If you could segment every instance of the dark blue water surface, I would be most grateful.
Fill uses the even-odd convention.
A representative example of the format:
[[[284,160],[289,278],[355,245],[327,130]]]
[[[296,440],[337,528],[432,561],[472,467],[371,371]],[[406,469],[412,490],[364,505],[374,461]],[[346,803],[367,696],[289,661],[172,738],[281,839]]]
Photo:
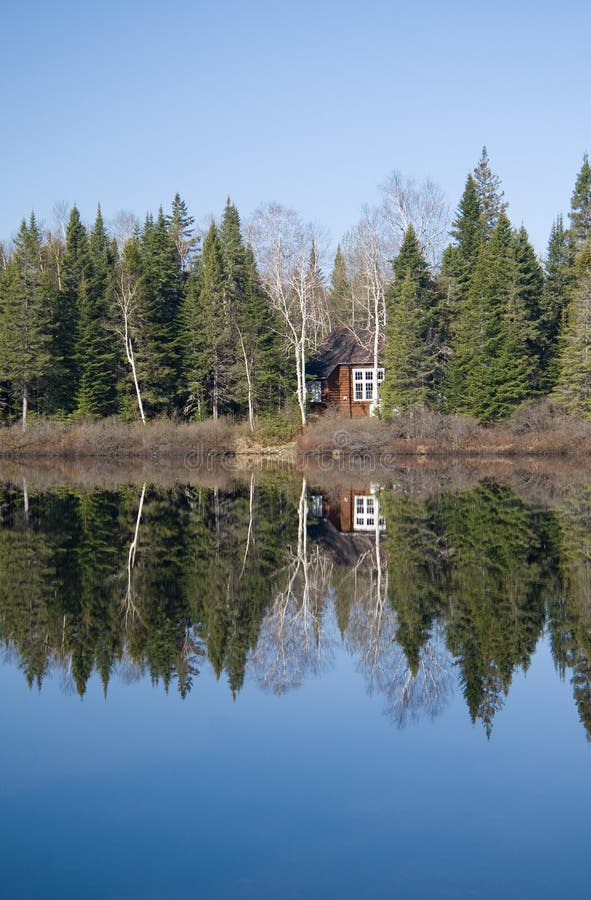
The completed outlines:
[[[0,895],[9,898],[374,898],[546,898],[586,896],[591,750],[587,737],[589,627],[587,493],[544,507],[495,484],[419,500],[369,488],[334,488],[330,494],[301,484],[266,487],[247,483],[226,493],[194,488],[166,492],[130,487],[114,493],[31,493],[5,487],[0,538],[0,626],[6,661],[0,668],[2,739],[0,743]]]

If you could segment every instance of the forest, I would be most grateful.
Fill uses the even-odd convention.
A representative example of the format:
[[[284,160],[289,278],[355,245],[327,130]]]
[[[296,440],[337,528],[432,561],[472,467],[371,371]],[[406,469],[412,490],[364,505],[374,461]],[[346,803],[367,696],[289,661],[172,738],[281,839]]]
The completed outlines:
[[[33,213],[23,220],[12,244],[0,247],[0,419],[7,425],[42,417],[61,422],[118,417],[124,421],[230,419],[254,424],[280,415],[305,425],[308,417],[306,362],[335,326],[361,327],[378,337],[386,371],[378,410],[384,419],[417,406],[470,416],[484,424],[502,420],[525,402],[549,396],[575,416],[591,417],[591,168],[586,154],[575,180],[567,223],[559,215],[552,225],[544,259],[538,258],[525,228],[512,226],[500,181],[484,148],[452,216],[438,186],[428,178],[419,184],[394,172],[382,187],[382,204],[364,210],[360,223],[343,237],[330,266],[320,231],[280,204],[261,205],[244,227],[236,207],[229,198],[220,218],[201,230],[177,193],[169,211],[147,216],[143,224],[126,214],[107,227],[99,206],[93,225],[86,227],[76,206],[63,212],[54,229],[42,228]]]

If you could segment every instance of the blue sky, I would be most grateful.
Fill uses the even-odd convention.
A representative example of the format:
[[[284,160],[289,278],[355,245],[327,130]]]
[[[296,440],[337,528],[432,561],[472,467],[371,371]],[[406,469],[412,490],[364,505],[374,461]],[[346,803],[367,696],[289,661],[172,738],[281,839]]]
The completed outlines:
[[[0,60],[3,132],[1,144],[0,239],[8,239],[31,208],[49,225],[55,203],[77,203],[85,220],[92,219],[99,200],[108,219],[124,208],[142,217],[180,192],[197,221],[220,211],[229,193],[245,219],[260,202],[274,200],[296,208],[304,218],[328,228],[334,244],[358,220],[362,203],[378,201],[377,187],[394,168],[419,179],[428,175],[441,184],[454,208],[484,143],[503,185],[514,225],[525,224],[538,249],[543,249],[555,214],[566,211],[584,152],[591,149],[588,58],[591,6],[586,0],[565,0],[561,4],[520,0],[490,4],[440,0],[293,3],[180,0],[87,4],[58,2],[26,2],[2,10],[3,51]]]

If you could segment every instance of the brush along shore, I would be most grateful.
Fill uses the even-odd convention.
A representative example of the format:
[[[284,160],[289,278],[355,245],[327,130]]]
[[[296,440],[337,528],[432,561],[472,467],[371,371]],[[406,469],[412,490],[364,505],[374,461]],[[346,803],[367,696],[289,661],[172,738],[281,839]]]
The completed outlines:
[[[327,415],[312,421],[304,431],[287,419],[261,423],[252,433],[245,424],[223,419],[189,423],[160,419],[146,424],[122,422],[116,418],[62,422],[39,420],[24,431],[17,424],[0,430],[0,459],[82,459],[176,461],[197,468],[210,460],[233,457],[273,458],[301,462],[327,457],[379,461],[384,465],[395,458],[405,456],[430,457],[468,456],[481,457],[504,456],[549,456],[583,458],[591,456],[591,422],[571,415],[553,401],[546,400],[522,407],[509,420],[485,427],[466,417],[442,414],[422,408],[404,412],[388,421],[373,418],[354,420]]]

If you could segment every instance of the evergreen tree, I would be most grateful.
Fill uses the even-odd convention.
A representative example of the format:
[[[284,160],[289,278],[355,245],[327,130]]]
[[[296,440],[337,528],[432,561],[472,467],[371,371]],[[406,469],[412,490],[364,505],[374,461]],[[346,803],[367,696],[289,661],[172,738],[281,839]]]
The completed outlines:
[[[490,237],[501,215],[507,208],[507,203],[503,201],[504,192],[500,189],[501,179],[492,172],[486,146],[484,146],[479,162],[473,171],[474,181],[477,193],[483,231],[486,239]]]
[[[328,294],[328,302],[330,314],[332,321],[346,324],[350,324],[351,314],[351,286],[348,277],[345,257],[339,244],[336,251],[333,267],[330,278],[330,288]]]
[[[452,224],[451,235],[455,240],[463,266],[468,273],[473,267],[485,234],[483,223],[483,214],[477,184],[473,176],[468,174],[463,194],[459,204],[455,219]]]
[[[294,389],[292,369],[281,348],[279,323],[274,312],[270,307],[259,277],[252,247],[247,245],[245,253],[245,300],[243,310],[242,325],[251,366],[255,410],[264,413],[269,413],[281,408],[288,396],[293,395]]]
[[[311,244],[309,261],[307,275],[307,289],[309,293],[310,303],[313,309],[320,310],[326,307],[325,286],[324,276],[321,270],[318,255],[318,250],[316,241],[313,237]],[[316,345],[326,336],[326,331],[327,323],[324,321],[318,321],[315,319],[311,323],[314,331],[313,340]]]
[[[252,366],[249,352],[250,346],[249,337],[246,333],[245,308],[246,296],[246,259],[244,243],[242,238],[239,215],[236,207],[228,197],[222,217],[219,234],[225,281],[224,300],[222,310],[226,329],[227,341],[225,346],[219,341],[217,352],[220,370],[225,372],[223,395],[219,397],[223,407],[239,414],[244,413],[248,406],[252,411]]]
[[[587,154],[584,154],[583,163],[576,180],[575,186],[571,200],[570,227],[573,247],[575,252],[582,248],[591,236],[591,167]]]
[[[200,238],[193,232],[194,217],[190,216],[185,202],[181,198],[177,192],[172,203],[171,214],[165,218],[175,247],[178,266],[182,273],[187,273],[197,252]]]
[[[9,384],[14,398],[20,403],[23,429],[26,428],[29,405],[34,389],[50,370],[52,359],[50,349],[50,312],[43,272],[41,236],[33,213],[28,224],[23,219],[16,241],[16,249],[3,272],[0,281],[0,379]]]
[[[530,241],[526,230],[523,226],[514,235],[514,247],[516,271],[515,298],[515,319],[523,319],[525,344],[530,366],[530,386],[532,394],[539,394],[543,389],[544,382],[543,369],[544,336],[543,307],[544,273]]]
[[[227,286],[222,247],[217,228],[213,220],[203,244],[203,250],[196,275],[189,286],[181,314],[183,355],[185,364],[185,381],[189,396],[187,410],[201,418],[211,411],[215,419],[221,412],[228,372],[225,366],[227,349],[230,344],[231,332],[225,306]]]
[[[404,409],[419,403],[427,403],[433,400],[438,372],[437,294],[431,280],[427,264],[422,254],[412,224],[407,230],[400,252],[394,263],[394,279],[387,295],[388,322],[384,355],[385,377],[380,393],[385,415],[391,414],[395,409]]]
[[[591,417],[591,238],[579,252],[575,268],[576,284],[573,295],[568,307],[558,362],[559,374],[554,395],[570,410],[586,417]]]
[[[465,186],[452,226],[451,234],[455,242],[447,247],[443,254],[440,276],[440,283],[442,294],[440,319],[442,364],[446,364],[451,354],[452,337],[460,311],[467,300],[467,294],[473,274],[476,259],[484,238],[484,232],[476,182],[471,174],[468,174]],[[446,401],[445,397],[439,397],[440,403],[445,406]]]
[[[204,320],[205,316],[200,304],[200,287],[203,262],[202,256],[188,275],[179,316],[179,346],[182,365],[182,381],[184,393],[183,413],[190,418],[204,419],[207,415],[206,396],[206,381],[209,371],[208,334],[212,324],[204,331]]]
[[[113,331],[113,271],[115,260],[115,253],[107,233],[99,206],[94,226],[90,235],[88,246],[88,264],[84,268],[84,276],[79,283],[80,297],[80,311],[77,345],[77,362],[79,377],[77,400],[77,413],[97,417],[115,414],[118,409],[117,386],[120,358]]]
[[[508,413],[528,396],[531,380],[531,364],[527,351],[527,323],[517,288],[518,269],[516,259],[515,237],[505,213],[501,213],[490,240],[482,245],[467,296],[459,309],[453,332],[452,342],[453,354],[446,375],[444,388],[448,410],[473,415],[484,421],[500,418]]]
[[[171,414],[177,406],[181,387],[181,366],[179,342],[180,312],[183,294],[177,250],[161,208],[156,219],[147,218],[140,242],[142,275],[140,284],[142,329],[138,352],[138,365],[146,411],[148,415]]]
[[[572,257],[568,230],[564,228],[562,217],[558,216],[551,230],[545,263],[545,273],[540,324],[540,362],[542,377],[542,389],[547,392],[555,385],[558,375],[559,337],[568,299],[572,288],[573,273],[572,268]]]
[[[50,376],[54,410],[70,413],[75,411],[79,377],[79,361],[76,344],[79,331],[79,323],[82,299],[89,273],[89,258],[88,235],[81,221],[78,209],[74,206],[71,211],[67,227],[65,249],[63,260],[63,277],[53,318],[52,341],[52,354],[54,361]]]

